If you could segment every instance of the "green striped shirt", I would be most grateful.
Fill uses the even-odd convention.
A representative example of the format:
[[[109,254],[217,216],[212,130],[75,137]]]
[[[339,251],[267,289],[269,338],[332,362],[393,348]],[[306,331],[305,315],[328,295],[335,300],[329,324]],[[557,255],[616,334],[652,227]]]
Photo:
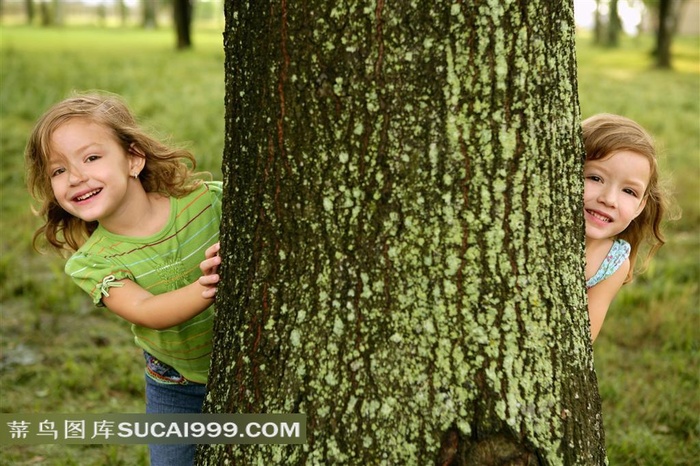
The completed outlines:
[[[66,263],[65,270],[78,285],[90,295],[96,305],[101,306],[103,297],[116,280],[129,279],[155,295],[175,290],[196,281],[201,274],[199,264],[205,257],[205,249],[219,240],[222,188],[221,182],[206,182],[192,193],[182,198],[171,198],[170,216],[167,224],[159,233],[146,237],[131,237],[112,234],[99,226],[87,241]],[[212,330],[214,305],[197,316],[182,324],[160,331],[131,324],[136,344],[163,362],[173,367],[189,380],[206,384],[212,348]]]

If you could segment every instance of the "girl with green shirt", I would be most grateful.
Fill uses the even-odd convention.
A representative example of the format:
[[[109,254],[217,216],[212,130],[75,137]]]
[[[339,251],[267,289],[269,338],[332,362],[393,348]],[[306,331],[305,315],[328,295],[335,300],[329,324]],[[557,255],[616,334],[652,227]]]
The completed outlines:
[[[103,306],[131,323],[136,344],[143,349],[146,362],[146,411],[156,413],[201,413],[212,345],[213,299],[207,286],[199,283],[202,272],[200,265],[208,248],[218,242],[221,213],[221,183],[198,180],[194,176],[195,158],[188,151],[167,146],[144,132],[124,103],[114,95],[88,94],[69,98],[53,106],[38,121],[30,137],[25,154],[29,190],[41,206],[39,211],[45,222],[34,235],[35,246],[40,238],[60,252],[71,254],[64,269],[78,285],[89,294],[96,305]],[[152,465],[192,465],[194,456],[194,445],[149,445]]]

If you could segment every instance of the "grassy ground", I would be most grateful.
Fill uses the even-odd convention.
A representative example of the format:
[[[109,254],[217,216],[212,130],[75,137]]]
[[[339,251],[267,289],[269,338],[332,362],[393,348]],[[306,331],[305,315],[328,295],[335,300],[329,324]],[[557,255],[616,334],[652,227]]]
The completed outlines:
[[[171,31],[70,29],[52,30],[7,27],[0,29],[1,90],[0,95],[0,301],[2,308],[0,327],[0,412],[139,412],[143,410],[142,365],[126,324],[103,310],[95,310],[79,290],[62,276],[62,260],[33,253],[30,242],[31,233],[38,225],[23,185],[22,150],[33,123],[44,109],[73,90],[104,89],[123,95],[142,121],[179,141],[188,141],[202,168],[220,178],[220,156],[223,145],[223,55],[219,31],[196,31],[195,50],[182,53],[173,51]],[[595,349],[610,460],[613,465],[691,465],[700,455],[700,418],[698,358],[700,248],[698,230],[700,223],[700,49],[696,38],[676,41],[676,72],[653,70],[648,53],[652,43],[646,38],[625,41],[619,50],[593,49],[583,37],[579,47],[579,83],[583,116],[603,111],[624,114],[637,120],[656,135],[665,155],[663,165],[684,216],[668,227],[668,241],[645,276],[625,288],[613,305]],[[144,446],[83,446],[48,445],[28,447],[0,446],[0,464],[93,465],[135,465],[147,463]]]

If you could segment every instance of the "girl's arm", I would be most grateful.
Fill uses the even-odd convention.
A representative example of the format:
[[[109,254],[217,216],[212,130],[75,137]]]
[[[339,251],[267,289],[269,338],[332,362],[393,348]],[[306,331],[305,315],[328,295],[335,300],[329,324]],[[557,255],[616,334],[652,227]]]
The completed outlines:
[[[131,280],[121,280],[123,286],[109,288],[109,296],[103,297],[102,301],[108,309],[128,321],[137,325],[158,330],[163,330],[187,321],[204,311],[213,303],[213,299],[204,297],[203,292],[208,291],[206,287],[195,282],[177,290],[157,295],[152,294]]]
[[[622,286],[629,270],[630,266],[629,258],[610,276],[594,286],[587,291],[588,303],[588,308],[591,330],[592,340],[595,341],[601,329],[610,304]]]
[[[166,293],[154,295],[130,280],[122,280],[123,286],[110,288],[108,296],[103,297],[102,301],[108,309],[130,322],[143,327],[161,330],[186,322],[208,308],[213,302],[216,294],[219,277],[216,273],[220,260],[218,255],[219,243],[217,242],[205,251],[205,260],[200,263],[200,268],[203,274],[196,282],[179,289]]]

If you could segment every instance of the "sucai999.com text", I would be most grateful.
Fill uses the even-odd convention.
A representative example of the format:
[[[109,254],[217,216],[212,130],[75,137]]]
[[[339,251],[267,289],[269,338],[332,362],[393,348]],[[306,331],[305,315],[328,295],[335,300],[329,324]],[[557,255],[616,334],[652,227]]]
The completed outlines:
[[[243,444],[262,443],[299,444],[306,442],[305,415],[301,414],[182,414],[160,415],[138,414],[73,415],[59,414],[48,415],[34,414],[25,415],[3,414],[0,418],[1,443],[29,444],[54,443],[103,444],[172,443],[239,443]]]

